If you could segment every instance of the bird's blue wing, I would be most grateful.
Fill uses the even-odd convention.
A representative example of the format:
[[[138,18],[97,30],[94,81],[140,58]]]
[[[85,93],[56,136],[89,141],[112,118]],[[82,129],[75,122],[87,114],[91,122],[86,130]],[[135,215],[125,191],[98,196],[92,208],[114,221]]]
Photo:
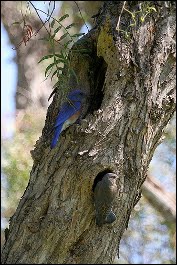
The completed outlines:
[[[55,125],[54,127],[55,131],[51,144],[51,148],[54,148],[56,145],[59,138],[60,134],[62,130],[63,125],[65,122],[67,120],[79,110],[80,110],[81,106],[81,102],[78,101],[73,103],[72,104],[67,102],[68,103],[64,103],[61,109],[58,114]]]
[[[51,144],[51,148],[54,148],[56,146],[59,136],[60,135],[63,124],[64,123],[60,124],[56,129],[55,127],[55,131]]]
[[[54,127],[56,128],[57,127],[62,124],[79,110],[80,110],[81,106],[81,102],[77,101],[76,102],[68,103],[70,102],[64,103],[64,104],[60,110],[57,117],[56,122]]]

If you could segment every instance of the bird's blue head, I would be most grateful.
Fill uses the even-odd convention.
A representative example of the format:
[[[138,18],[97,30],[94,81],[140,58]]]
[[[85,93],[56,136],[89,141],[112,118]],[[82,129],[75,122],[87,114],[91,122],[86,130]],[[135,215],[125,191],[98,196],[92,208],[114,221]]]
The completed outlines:
[[[78,89],[76,90],[71,91],[68,95],[68,99],[72,101],[82,101],[86,96],[86,94],[80,90]]]

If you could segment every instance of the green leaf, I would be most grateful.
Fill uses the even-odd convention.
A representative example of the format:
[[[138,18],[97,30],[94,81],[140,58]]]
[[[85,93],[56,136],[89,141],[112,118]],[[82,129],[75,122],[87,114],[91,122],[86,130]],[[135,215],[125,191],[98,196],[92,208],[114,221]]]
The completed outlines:
[[[64,45],[65,49],[72,41],[73,43],[73,40],[68,40],[70,41],[67,41]]]
[[[12,25],[17,25],[23,23],[21,22],[16,22],[12,23]]]
[[[56,60],[55,58],[54,62],[56,66],[58,64],[60,63],[61,64],[62,62],[63,66],[65,62],[61,61],[61,59]]]
[[[65,28],[66,30],[71,28],[73,26],[77,24],[75,23],[73,23],[69,25]]]
[[[55,54],[50,54],[52,55],[47,55],[43,57],[42,58],[39,62],[38,60],[38,63],[42,62],[44,60],[54,57]]]
[[[67,61],[62,58],[56,56],[57,58],[56,60],[56,57],[54,61],[57,65],[59,63],[63,63],[63,64]],[[58,60],[58,58],[59,58],[59,59]]]
[[[54,55],[60,59],[57,60],[63,63],[67,62],[67,59],[63,57],[59,54],[56,54]]]
[[[45,71],[45,78],[47,74],[47,73],[55,64],[56,63],[51,63],[53,64],[48,65]]]
[[[69,14],[67,14],[63,15],[59,20],[56,21],[59,22],[60,22],[66,18],[69,17]]]
[[[68,34],[68,32],[66,33],[60,37],[59,41],[60,41],[65,38]]]
[[[57,82],[53,87],[54,90],[60,83],[60,81],[57,81]]]
[[[55,88],[50,95],[48,99],[48,102],[52,96],[56,93],[57,89],[58,88]]]
[[[55,23],[55,19],[53,19],[53,21],[51,23],[51,28],[53,28]]]
[[[57,74],[58,70],[54,71],[51,77],[51,81],[53,77],[55,77],[53,76]]]
[[[56,34],[52,34],[54,35],[51,35],[51,39],[54,39]]]
[[[59,57],[64,59],[65,62],[69,61],[68,60],[68,55],[63,53],[63,50],[61,50],[60,55]]]
[[[56,34],[62,27],[62,25],[61,25],[54,30],[54,34]]]
[[[79,34],[75,34],[70,37],[79,37],[85,35],[85,33],[77,33]]]
[[[65,56],[62,50],[61,49],[61,54],[62,58],[66,59],[66,54]]]

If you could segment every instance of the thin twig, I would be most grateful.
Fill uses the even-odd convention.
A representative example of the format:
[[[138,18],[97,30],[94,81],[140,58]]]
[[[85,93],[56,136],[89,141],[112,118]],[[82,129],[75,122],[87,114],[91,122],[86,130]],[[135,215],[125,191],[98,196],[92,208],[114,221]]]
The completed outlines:
[[[29,1],[32,6],[36,12],[38,17],[39,17],[40,20],[42,24],[50,36],[50,33],[46,27],[45,25],[47,21],[48,22],[50,18],[45,21],[45,24],[38,13],[38,9],[33,5],[32,1]],[[39,32],[39,31],[40,30],[36,31]],[[40,27],[40,29],[41,29],[41,28]]]
[[[54,3],[53,8],[49,16],[49,12],[49,8],[48,11],[48,15],[49,17],[48,20],[49,21],[55,9],[55,1],[53,1]],[[50,1],[49,3],[49,7],[50,9],[50,5],[52,1]],[[47,22],[47,17],[46,20]]]
[[[51,37],[51,34],[48,29],[47,29],[45,25],[50,19],[51,18],[56,20],[57,21],[54,17],[53,18],[51,13],[50,16],[50,17],[43,22],[40,16],[37,11],[39,11],[47,15],[48,17],[48,14],[42,10],[35,7],[31,2],[32,1],[29,1],[32,6],[36,12],[39,18],[42,23],[42,26],[36,31],[34,33],[31,37],[32,38],[35,34],[35,37],[37,33],[38,33],[44,26],[46,30]],[[56,42],[63,47],[64,45],[61,44],[61,43],[54,39],[55,43]],[[53,7],[52,14],[54,10],[54,9]],[[55,8],[55,5],[54,6]]]
[[[124,1],[123,4],[122,8],[118,21],[116,28],[116,30],[120,31],[119,30],[119,26],[122,13],[126,3],[126,1]]]
[[[76,1],[73,2],[76,4],[76,5],[78,9],[82,19],[83,20],[86,27],[89,32],[89,29],[86,23],[85,22],[84,18],[83,17],[80,9]]]

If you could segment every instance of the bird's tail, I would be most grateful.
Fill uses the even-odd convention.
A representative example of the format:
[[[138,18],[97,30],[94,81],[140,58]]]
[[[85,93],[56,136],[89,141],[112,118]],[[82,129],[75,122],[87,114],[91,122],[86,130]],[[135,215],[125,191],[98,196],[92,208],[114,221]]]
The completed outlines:
[[[116,220],[116,216],[112,211],[112,209],[106,217],[105,222],[110,224],[111,223],[112,223]]]
[[[55,128],[55,131],[54,136],[51,143],[51,148],[54,148],[56,145],[60,135],[63,124],[60,124],[59,126]]]
[[[100,215],[102,214],[96,214],[96,224],[99,226],[101,226],[106,223],[109,224],[113,223],[116,219],[116,215],[114,214],[112,210],[109,210],[109,211],[106,216],[107,217]]]

